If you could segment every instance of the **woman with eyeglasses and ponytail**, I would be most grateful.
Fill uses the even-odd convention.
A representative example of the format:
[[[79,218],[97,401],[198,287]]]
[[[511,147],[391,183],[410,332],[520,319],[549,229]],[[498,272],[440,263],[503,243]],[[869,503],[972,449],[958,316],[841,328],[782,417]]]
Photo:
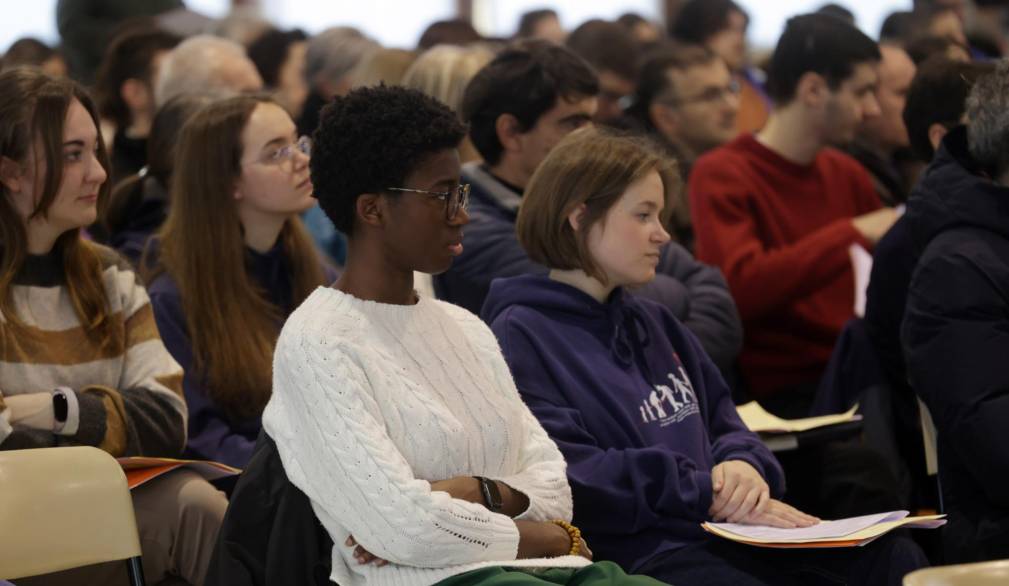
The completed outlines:
[[[297,137],[294,123],[284,109],[268,98],[245,95],[210,103],[187,121],[178,142],[169,216],[148,247],[142,265],[148,269],[151,296],[158,327],[169,351],[185,370],[183,386],[189,409],[187,455],[243,468],[251,456],[261,426],[260,415],[271,394],[271,367],[274,345],[286,317],[317,287],[332,282],[336,274],[324,264],[297,215],[315,203],[308,167],[310,148],[308,137]]]

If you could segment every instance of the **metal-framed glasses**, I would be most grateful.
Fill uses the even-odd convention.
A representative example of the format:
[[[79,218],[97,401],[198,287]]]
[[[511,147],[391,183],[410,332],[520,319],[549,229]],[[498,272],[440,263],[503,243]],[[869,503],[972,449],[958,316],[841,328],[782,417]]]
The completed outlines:
[[[417,193],[427,195],[438,199],[445,202],[446,210],[446,219],[453,220],[460,211],[468,207],[470,192],[470,184],[461,184],[448,191],[435,191],[405,188],[387,188],[386,191],[398,192]]]
[[[295,142],[279,148],[265,152],[257,159],[249,163],[259,163],[269,165],[280,165],[291,162],[296,152],[300,152],[310,158],[312,149],[311,140],[308,136],[301,136]]]
[[[696,103],[710,104],[722,101],[730,98],[739,96],[742,89],[738,81],[732,80],[729,84],[723,87],[710,87],[706,89],[698,95],[687,98],[682,98],[672,97],[665,101],[671,105],[679,106]]]

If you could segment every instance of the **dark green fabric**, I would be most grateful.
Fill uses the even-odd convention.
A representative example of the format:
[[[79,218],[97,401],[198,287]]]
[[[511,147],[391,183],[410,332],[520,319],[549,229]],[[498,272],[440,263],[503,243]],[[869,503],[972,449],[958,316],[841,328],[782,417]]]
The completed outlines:
[[[663,583],[646,576],[628,575],[618,566],[611,562],[597,562],[581,568],[518,568],[496,567],[485,568],[454,576],[440,582],[436,586],[517,586],[535,584],[556,584],[568,586],[624,585],[631,586],[661,586]]]

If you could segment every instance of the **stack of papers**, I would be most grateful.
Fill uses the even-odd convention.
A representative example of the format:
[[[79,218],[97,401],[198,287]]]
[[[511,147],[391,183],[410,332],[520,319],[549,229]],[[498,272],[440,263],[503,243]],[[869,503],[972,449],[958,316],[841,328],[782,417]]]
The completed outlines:
[[[822,521],[816,525],[805,528],[780,528],[729,523],[703,523],[702,527],[708,532],[723,538],[749,545],[774,548],[821,548],[862,546],[899,527],[932,529],[945,524],[944,515],[934,515],[910,517],[908,511],[894,511],[831,521]]]
[[[839,414],[788,420],[782,419],[766,411],[755,400],[736,408],[740,417],[750,430],[756,433],[797,433],[837,424],[861,420],[862,416],[855,413],[859,405],[853,406],[849,411]]]
[[[195,460],[182,460],[166,458],[130,457],[117,458],[127,477],[128,486],[131,490],[155,478],[175,469],[183,467],[191,469],[201,475],[209,481],[240,474],[241,470],[218,462]]]

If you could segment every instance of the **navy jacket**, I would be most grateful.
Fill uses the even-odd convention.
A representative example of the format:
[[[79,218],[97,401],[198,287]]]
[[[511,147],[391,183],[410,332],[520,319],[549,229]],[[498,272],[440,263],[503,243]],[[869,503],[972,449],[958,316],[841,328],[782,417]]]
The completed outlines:
[[[978,174],[967,150],[963,128],[948,134],[938,155],[909,203],[907,214],[912,236],[923,252],[911,282],[901,335],[911,384],[930,410],[938,430],[940,477],[950,524],[942,531],[947,563],[1009,557],[1009,398],[1009,190]]]
[[[574,521],[584,532],[598,559],[613,560],[631,572],[658,554],[705,540],[699,524],[707,519],[712,498],[711,469],[720,462],[731,459],[747,461],[766,478],[775,497],[784,493],[784,475],[775,457],[740,420],[724,380],[692,334],[662,305],[615,290],[604,304],[577,289],[542,276],[522,276],[494,281],[482,317],[492,324],[522,397],[566,457],[574,501]]]
[[[160,273],[149,286],[149,294],[159,330],[166,347],[185,372],[183,383],[185,398],[189,409],[187,457],[218,461],[243,469],[251,456],[262,426],[260,416],[237,421],[216,404],[206,390],[204,381],[195,368],[193,350],[180,293],[174,279],[167,273]],[[294,308],[292,298],[291,270],[279,243],[264,255],[246,248],[246,266],[252,279],[266,294],[269,301],[279,308],[285,319]],[[240,324],[236,324],[236,335],[240,333]],[[333,277],[332,270],[326,276]]]
[[[495,178],[483,167],[472,163],[463,166],[463,181],[471,184],[470,223],[464,227],[464,251],[447,272],[434,277],[434,286],[437,297],[464,307],[479,314],[493,279],[522,275],[546,275],[549,269],[530,260],[517,240],[515,223],[522,196]],[[655,281],[634,293],[655,301],[666,307],[697,336],[705,350],[723,372],[731,372],[742,345],[742,327],[739,315],[720,270],[696,261],[682,246],[672,242],[663,249]]]

